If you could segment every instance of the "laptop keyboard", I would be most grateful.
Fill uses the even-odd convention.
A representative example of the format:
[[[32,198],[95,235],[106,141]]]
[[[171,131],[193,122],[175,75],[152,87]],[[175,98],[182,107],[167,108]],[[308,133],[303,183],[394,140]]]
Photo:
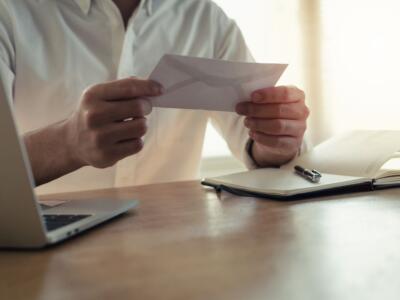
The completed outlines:
[[[55,230],[61,227],[74,223],[83,219],[92,216],[90,215],[43,215],[43,217],[47,231],[50,231]]]

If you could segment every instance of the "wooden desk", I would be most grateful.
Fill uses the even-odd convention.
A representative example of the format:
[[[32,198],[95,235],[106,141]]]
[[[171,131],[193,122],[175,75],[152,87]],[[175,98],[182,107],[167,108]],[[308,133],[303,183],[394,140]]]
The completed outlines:
[[[218,198],[214,191],[201,187],[198,182],[188,182],[74,194],[58,195],[58,199],[73,199],[77,197],[135,197],[142,201],[136,213],[127,215],[60,245],[46,250],[29,252],[0,251],[0,299],[183,299],[274,299],[325,299],[400,299],[400,189],[341,197],[286,203],[246,198],[239,198],[223,194]]]

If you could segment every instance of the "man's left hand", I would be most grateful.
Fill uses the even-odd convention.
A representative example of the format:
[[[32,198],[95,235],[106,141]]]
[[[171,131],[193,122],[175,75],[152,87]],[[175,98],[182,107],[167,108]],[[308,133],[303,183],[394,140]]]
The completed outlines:
[[[304,135],[307,125],[306,121],[309,115],[309,110],[305,103],[305,95],[303,91],[295,87],[289,86],[280,86],[259,90],[254,92],[250,101],[239,103],[236,108],[237,113],[246,117],[244,122],[246,127],[249,128],[249,135],[254,142],[251,153],[257,165],[261,167],[266,167],[279,166],[293,159],[297,154],[302,144]]]

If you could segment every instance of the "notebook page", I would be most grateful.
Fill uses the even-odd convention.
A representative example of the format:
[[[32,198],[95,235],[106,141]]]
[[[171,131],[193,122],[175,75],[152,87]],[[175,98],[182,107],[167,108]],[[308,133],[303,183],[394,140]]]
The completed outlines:
[[[372,178],[379,176],[379,171],[384,163],[390,159],[400,148],[400,131],[352,131],[345,134],[337,136],[322,143],[282,168],[285,169],[293,169],[294,165],[299,165],[311,169],[316,169],[321,172],[351,176],[358,176]]]
[[[398,180],[400,176],[400,152],[396,152],[392,157],[390,157],[388,161],[384,163],[384,164],[378,172],[377,178],[382,178],[391,177],[391,180]]]

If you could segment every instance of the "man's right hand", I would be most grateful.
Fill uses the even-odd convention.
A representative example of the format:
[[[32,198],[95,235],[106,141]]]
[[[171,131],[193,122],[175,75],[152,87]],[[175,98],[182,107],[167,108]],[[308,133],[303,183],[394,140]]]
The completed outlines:
[[[113,165],[120,160],[128,156],[138,153],[143,147],[142,137],[146,134],[147,126],[145,117],[151,113],[152,109],[151,102],[142,98],[161,95],[162,87],[157,83],[147,80],[142,80],[135,78],[126,79],[95,85],[87,89],[82,96],[79,107],[68,120],[64,123],[66,132],[66,145],[73,161],[80,166],[92,166],[98,168],[105,168]]]

